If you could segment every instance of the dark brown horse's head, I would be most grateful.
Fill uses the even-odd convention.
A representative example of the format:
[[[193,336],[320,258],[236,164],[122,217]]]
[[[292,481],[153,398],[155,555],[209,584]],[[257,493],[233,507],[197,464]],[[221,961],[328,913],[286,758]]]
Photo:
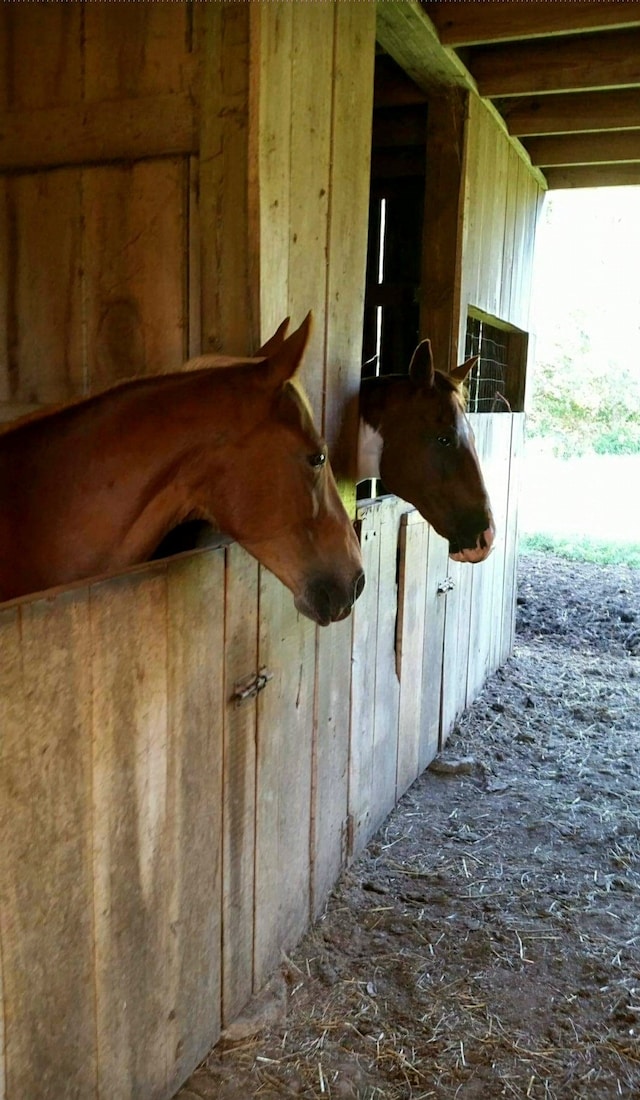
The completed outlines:
[[[312,318],[308,316],[298,330],[285,339],[286,321],[257,355],[264,358],[245,376],[243,401],[257,409],[250,427],[235,445],[227,471],[228,490],[216,504],[216,522],[291,589],[297,609],[321,625],[345,618],[364,586],[361,552],[354,528],[340,497],[328,459],[326,445],[314,424],[310,406],[296,375],[308,340]]]
[[[474,444],[473,432],[465,414],[460,385],[476,360],[470,360],[449,375],[434,370],[430,342],[426,339],[418,347],[413,356],[408,377],[382,377],[364,380],[361,387],[360,410],[362,419],[382,437],[380,475],[387,489],[413,504],[438,533],[448,540],[451,558],[456,561],[479,562],[487,557],[494,541],[495,529],[489,500]]]

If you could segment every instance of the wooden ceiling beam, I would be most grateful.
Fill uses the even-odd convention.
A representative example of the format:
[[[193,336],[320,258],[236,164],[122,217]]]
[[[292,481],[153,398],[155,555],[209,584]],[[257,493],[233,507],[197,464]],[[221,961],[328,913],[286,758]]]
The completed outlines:
[[[640,28],[598,34],[529,41],[469,49],[466,63],[477,83],[480,94],[488,97],[519,96],[557,92],[629,87],[640,84]]]
[[[567,167],[554,167],[544,171],[549,190],[572,188],[623,186],[640,185],[640,164],[621,164],[619,165],[587,165]]]
[[[403,0],[396,2],[377,0],[376,35],[378,42],[417,85],[428,93],[435,91],[440,95],[449,88],[460,88],[476,93],[477,87],[472,75],[453,50],[442,46],[435,27],[417,0]],[[538,169],[532,166],[527,154],[518,140],[510,137],[506,125],[497,110],[488,102],[487,107],[501,130],[509,139],[514,149],[537,181],[544,187],[544,178]]]
[[[551,166],[560,166],[630,162],[640,162],[640,129],[607,133],[597,133],[536,137],[522,140],[530,155],[533,163],[543,168]]]
[[[636,89],[550,95],[500,100],[494,104],[506,120],[510,134],[521,137],[537,135],[640,128],[640,92]]]
[[[442,44],[456,47],[538,37],[564,35],[575,32],[591,32],[616,27],[640,26],[640,3],[630,0],[621,3],[617,0],[586,0],[547,0],[541,3],[533,3],[529,0],[511,0],[507,3],[480,3],[476,0],[437,0],[423,3],[424,8],[437,27]]]

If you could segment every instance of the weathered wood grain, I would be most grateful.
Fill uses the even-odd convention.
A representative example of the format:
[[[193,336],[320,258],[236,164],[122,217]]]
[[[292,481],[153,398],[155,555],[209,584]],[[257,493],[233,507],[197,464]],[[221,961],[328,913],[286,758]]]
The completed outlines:
[[[257,243],[249,235],[250,120],[249,95],[251,4],[202,4],[195,7],[200,49],[209,62],[201,67],[200,99],[199,216],[200,220],[202,352],[221,352],[236,355],[246,355],[260,344],[258,317],[257,284],[251,282],[249,273],[256,261],[252,251]]]
[[[427,555],[425,593],[425,616],[422,661],[422,701],[420,726],[419,771],[423,771],[439,751],[442,701],[444,636],[447,596],[438,591],[438,584],[448,576],[448,542],[430,528]]]
[[[156,156],[197,152],[198,145],[198,121],[192,97],[187,92],[162,95],[109,100],[89,105],[83,102],[69,106],[23,111],[5,111],[0,116],[0,171],[53,168],[119,160],[134,160]]]
[[[373,805],[373,735],[375,715],[375,676],[377,653],[378,596],[380,568],[379,502],[358,508],[360,537],[366,582],[364,590],[354,608],[352,668],[350,769],[349,788],[349,856],[355,855],[364,847],[373,830],[376,811]]]
[[[166,1093],[171,1095],[217,1040],[221,1023],[222,966],[221,961],[223,881],[222,868],[223,786],[223,742],[225,631],[225,551],[221,549],[174,560],[167,567],[167,722],[168,726],[165,839],[168,880],[166,898],[159,899],[166,925],[167,1001],[159,1006],[159,1016],[166,1028]]]
[[[3,388],[7,397],[16,402],[53,403],[63,401],[81,392],[84,380],[84,354],[82,324],[82,191],[80,170],[61,170],[60,172],[26,175],[7,180],[5,185],[6,207],[3,221],[6,273],[7,280],[3,294],[6,316],[0,371],[4,378]]]
[[[169,904],[174,868],[169,857],[168,771],[170,756],[167,704],[167,671],[168,663],[166,581],[164,567],[155,570],[111,580],[91,588],[91,661],[93,676],[93,808],[95,956],[95,992],[97,1016],[99,1092],[120,1100],[136,1095],[164,1095],[167,1079],[167,1043],[173,983],[168,962],[171,936]]]
[[[92,888],[91,666],[87,660],[88,602],[86,590],[81,589],[50,600],[37,600],[0,615],[0,732],[0,931],[5,1037],[4,1048],[7,1097],[94,1097],[97,1074]]]
[[[311,867],[312,916],[319,915],[344,863],[346,855],[348,803],[350,698],[351,694],[351,665],[353,617],[324,630],[318,630],[316,644],[317,663],[313,763]]]
[[[258,564],[237,545],[230,545],[226,552],[226,599],[224,653],[224,765],[222,795],[224,828],[223,841],[223,923],[222,930],[223,972],[222,1005],[223,1023],[228,1024],[241,1009],[253,992],[254,880],[256,810],[256,747],[257,703],[255,698],[236,704],[232,698],[236,689],[255,676],[259,667],[258,642]]]
[[[428,551],[430,528],[416,511],[402,515],[399,542],[398,608],[396,635],[396,661],[400,685],[396,787],[396,802],[420,773],[420,755],[423,701],[425,688],[423,681],[423,655],[425,627]]]
[[[378,827],[395,804],[398,745],[398,728],[400,689],[396,659],[396,621],[398,606],[398,594],[397,575],[400,522],[402,514],[412,506],[394,496],[382,501],[379,518],[378,535],[380,542],[377,630],[374,700],[372,801],[372,832]]]
[[[184,241],[186,215],[186,162],[181,158],[165,158],[128,165],[86,169],[83,176],[85,315],[87,347],[87,385],[92,389],[99,389],[129,376],[178,370],[186,358],[188,331],[186,260]]]
[[[258,698],[258,711],[255,897],[254,986],[259,990],[280,960],[282,950],[290,950],[308,924],[310,908],[310,820],[315,657],[315,628],[312,622],[296,614],[290,592],[271,574],[261,569],[260,591],[259,663],[273,674],[273,678]]]

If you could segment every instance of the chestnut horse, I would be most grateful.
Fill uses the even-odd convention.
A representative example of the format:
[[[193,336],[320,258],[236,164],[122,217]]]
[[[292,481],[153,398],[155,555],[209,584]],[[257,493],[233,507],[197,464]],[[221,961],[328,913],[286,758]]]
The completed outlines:
[[[362,380],[360,392],[360,420],[357,478],[381,477],[387,490],[413,504],[438,533],[448,540],[451,559],[464,562],[481,562],[489,555],[494,540],[495,530],[490,504],[474,444],[472,429],[465,415],[460,385],[477,360],[473,358],[447,375],[434,369],[430,341],[425,339],[417,348],[412,359],[408,376],[382,376]]]
[[[0,433],[0,601],[112,571],[147,560],[167,532],[186,519],[205,519],[233,538],[291,589],[298,610],[323,626],[347,616],[364,583],[360,550],[355,531],[339,496],[323,442],[315,428],[309,406],[296,376],[310,333],[310,314],[295,333],[283,340],[284,324],[256,359],[239,360],[207,355],[188,364],[188,372],[139,378],[122,383],[101,394],[19,421]]]

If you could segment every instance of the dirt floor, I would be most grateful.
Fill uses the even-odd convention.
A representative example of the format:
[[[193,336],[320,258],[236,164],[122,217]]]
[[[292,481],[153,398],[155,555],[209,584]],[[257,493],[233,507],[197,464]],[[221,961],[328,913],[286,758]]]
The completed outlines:
[[[292,1097],[420,1100],[424,1098],[640,1098],[640,570],[568,563],[546,555],[530,555],[521,561],[516,652],[457,725],[442,756],[413,786],[362,857],[344,876],[320,921],[285,966],[270,995],[257,1006],[257,1025],[271,1019],[271,1028],[217,1048],[180,1093],[180,1100],[241,1100]]]

